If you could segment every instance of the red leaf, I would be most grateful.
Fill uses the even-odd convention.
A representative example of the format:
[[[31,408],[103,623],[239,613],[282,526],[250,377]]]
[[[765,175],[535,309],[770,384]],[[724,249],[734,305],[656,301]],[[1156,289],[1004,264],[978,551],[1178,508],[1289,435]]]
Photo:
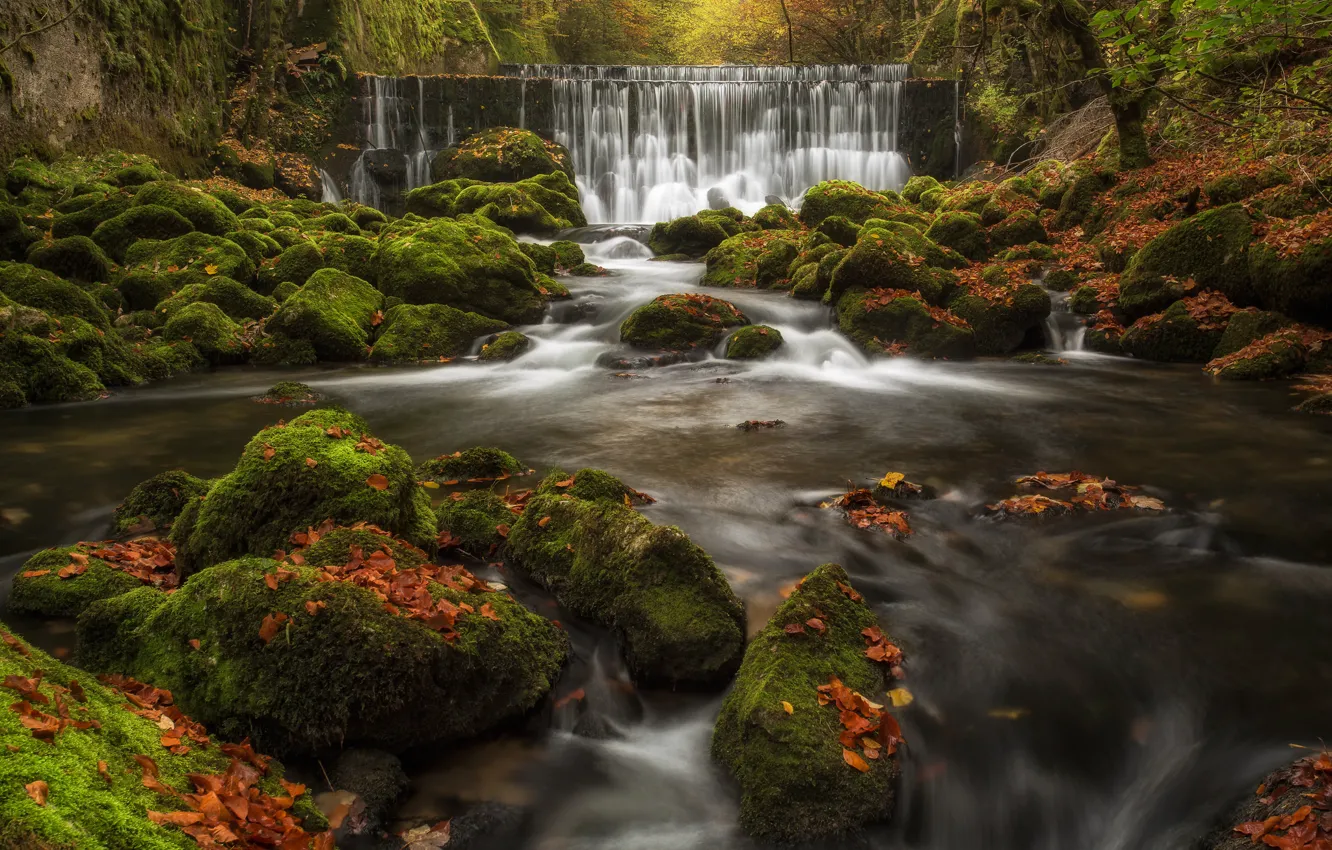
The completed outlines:
[[[788,634],[802,634],[806,632],[804,624],[798,623],[791,623],[784,626],[784,631]]]
[[[496,526],[496,532],[503,538],[507,538],[510,530],[510,527],[506,524],[500,524]]]
[[[365,483],[369,486],[379,491],[387,490],[390,485],[388,478],[382,474],[376,473],[368,477]]]

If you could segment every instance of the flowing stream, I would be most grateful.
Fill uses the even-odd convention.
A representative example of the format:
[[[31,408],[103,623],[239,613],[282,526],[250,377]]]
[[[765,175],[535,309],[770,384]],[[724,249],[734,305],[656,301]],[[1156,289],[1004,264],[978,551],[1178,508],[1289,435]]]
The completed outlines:
[[[113,507],[136,482],[172,466],[206,477],[224,474],[257,429],[291,413],[250,400],[280,377],[305,381],[368,419],[379,438],[402,445],[418,460],[478,444],[501,446],[539,470],[601,466],[660,500],[643,511],[655,522],[680,525],[717,560],[748,607],[751,631],[761,627],[780,601],[779,589],[824,561],[842,562],[907,656],[905,683],[915,702],[895,711],[908,739],[896,819],[865,838],[867,847],[1124,850],[1185,847],[1235,797],[1317,734],[1332,713],[1332,651],[1323,632],[1332,595],[1332,525],[1326,524],[1332,421],[1289,413],[1292,397],[1283,385],[1213,383],[1197,369],[1082,355],[1061,366],[866,359],[833,330],[827,308],[762,291],[712,291],[782,333],[788,343],[772,361],[736,364],[711,355],[670,366],[615,372],[596,361],[620,355],[616,327],[632,309],[659,294],[697,289],[701,265],[651,262],[631,231],[591,227],[576,235],[610,277],[565,279],[575,296],[527,331],[536,345],[514,363],[389,369],[224,370],[116,393],[103,402],[12,411],[0,416],[0,593],[32,549],[102,536]],[[502,847],[538,850],[741,849],[733,792],[708,759],[708,738],[721,695],[634,691],[606,634],[561,613],[554,601],[503,571],[518,597],[568,626],[576,652],[555,696],[583,687],[586,697],[536,715],[525,727],[464,748],[413,751],[405,759],[417,789],[398,814],[404,827],[449,816],[480,800],[531,807],[527,827]],[[1011,494],[1017,474],[1080,469],[1145,487],[1172,509],[1163,515],[1097,515],[1023,524],[982,519],[983,505]],[[902,543],[849,528],[818,501],[892,469],[939,488],[941,498],[912,506],[913,536]],[[8,616],[9,624],[52,650],[72,645],[71,627]],[[733,426],[747,419],[784,419],[786,427],[745,433]]]

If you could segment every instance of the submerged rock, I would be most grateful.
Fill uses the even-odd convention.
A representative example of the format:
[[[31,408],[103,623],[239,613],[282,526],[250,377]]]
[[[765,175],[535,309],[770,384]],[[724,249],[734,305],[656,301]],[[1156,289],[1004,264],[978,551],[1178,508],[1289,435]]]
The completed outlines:
[[[417,485],[410,457],[401,448],[376,441],[363,420],[337,407],[306,412],[285,425],[265,428],[247,444],[235,469],[215,483],[203,500],[190,503],[171,530],[181,576],[211,565],[248,553],[267,555],[288,546],[289,534],[327,521],[372,523],[426,548],[433,546],[434,519],[426,493]]]
[[[411,573],[369,551],[362,562],[322,569],[249,556],[200,571],[170,596],[148,587],[91,605],[79,619],[80,661],[91,669],[121,671],[171,690],[185,711],[226,734],[252,736],[268,747],[285,752],[311,751],[332,744],[361,744],[395,751],[426,742],[471,738],[527,712],[548,693],[567,653],[567,639],[555,626],[457,569],[420,567]],[[401,598],[422,592],[431,620],[408,618]],[[387,607],[374,588],[400,602]]]
[[[867,633],[882,638],[875,615],[854,590],[841,566],[826,563],[807,576],[750,643],[733,688],[722,704],[712,739],[712,757],[726,767],[741,789],[740,826],[751,837],[785,843],[844,837],[893,814],[898,766],[894,752],[902,734],[891,716],[853,721],[861,734],[854,734],[846,723],[859,715],[854,698],[829,702],[819,688],[835,680],[871,704],[883,699],[889,680],[887,664],[867,658]],[[875,746],[865,749],[867,735]]]
[[[554,592],[562,605],[572,612],[611,629],[619,641],[632,676],[637,682],[681,686],[717,686],[725,683],[737,668],[744,645],[744,608],[711,558],[676,527],[656,526],[625,504],[633,497],[623,483],[599,470],[582,470],[570,477],[557,470],[545,479],[508,534],[508,550],[513,566]]]
[[[663,295],[638,308],[620,325],[621,341],[638,348],[678,351],[711,346],[720,342],[729,328],[749,324],[747,317],[729,302],[698,293]]]

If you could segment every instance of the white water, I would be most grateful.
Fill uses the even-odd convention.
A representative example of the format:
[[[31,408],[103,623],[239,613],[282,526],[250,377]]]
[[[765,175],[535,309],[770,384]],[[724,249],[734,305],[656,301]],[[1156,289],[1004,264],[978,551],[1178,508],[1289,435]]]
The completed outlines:
[[[362,97],[364,150],[350,171],[348,197],[355,202],[380,208],[384,206],[386,189],[402,195],[411,190],[431,183],[431,162],[438,151],[430,146],[429,135],[421,117],[426,114],[425,83],[421,77],[399,78],[369,76],[364,78]],[[448,122],[444,138],[447,144],[455,144],[452,107],[447,110]],[[392,166],[376,174],[374,164]],[[329,200],[326,183],[324,200]]]
[[[667,220],[718,205],[733,205],[750,214],[763,206],[768,195],[795,204],[810,186],[827,179],[847,179],[873,189],[900,189],[911,172],[896,146],[900,93],[908,65],[778,67],[740,66],[518,66],[510,73],[553,78],[556,140],[569,147],[588,222],[653,222]]]

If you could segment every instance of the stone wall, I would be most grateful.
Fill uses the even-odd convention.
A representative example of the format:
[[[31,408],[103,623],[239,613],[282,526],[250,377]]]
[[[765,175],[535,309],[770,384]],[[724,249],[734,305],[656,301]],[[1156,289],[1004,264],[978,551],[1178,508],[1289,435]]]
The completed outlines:
[[[902,97],[899,109],[898,148],[906,158],[914,174],[927,174],[941,180],[953,179],[968,163],[960,161],[957,145],[960,87],[954,80],[920,78],[907,80],[903,85]]]

